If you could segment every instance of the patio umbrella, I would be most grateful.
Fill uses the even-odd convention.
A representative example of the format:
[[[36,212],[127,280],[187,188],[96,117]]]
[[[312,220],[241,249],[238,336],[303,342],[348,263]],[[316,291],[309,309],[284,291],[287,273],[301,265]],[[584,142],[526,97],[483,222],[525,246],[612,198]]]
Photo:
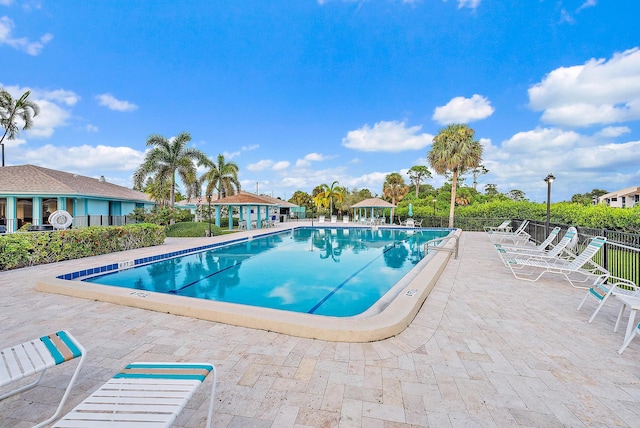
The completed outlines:
[[[412,209],[412,205],[410,202],[408,210],[408,216],[411,217],[412,217],[413,213]]]

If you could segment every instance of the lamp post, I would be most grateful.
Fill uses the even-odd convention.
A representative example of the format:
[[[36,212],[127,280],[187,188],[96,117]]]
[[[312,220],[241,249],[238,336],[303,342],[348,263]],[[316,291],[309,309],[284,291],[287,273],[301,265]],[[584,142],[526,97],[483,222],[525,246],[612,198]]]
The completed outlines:
[[[435,219],[436,211],[436,206],[437,198],[434,197],[432,201],[433,203],[433,215]]]
[[[208,204],[208,218],[209,226],[208,231],[209,235],[207,236],[211,237],[212,236],[211,233],[211,200],[212,196],[211,194],[207,194],[206,196]]]
[[[549,173],[544,180],[547,184],[547,206],[546,215],[545,232],[545,236],[549,236],[550,211],[550,200],[551,188],[551,184],[555,179],[555,178],[552,173]]]

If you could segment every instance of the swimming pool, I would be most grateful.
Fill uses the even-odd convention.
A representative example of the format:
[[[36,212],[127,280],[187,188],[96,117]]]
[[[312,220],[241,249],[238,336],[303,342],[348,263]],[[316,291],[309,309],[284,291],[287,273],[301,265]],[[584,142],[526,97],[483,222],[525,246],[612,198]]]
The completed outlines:
[[[427,241],[447,235],[451,230],[435,229],[421,229],[321,228],[302,227],[241,242],[234,243],[114,272],[100,273],[83,281],[100,284],[175,295],[326,316],[349,317],[363,313],[372,306],[413,268],[423,257],[423,246]]]
[[[36,290],[99,302],[128,306],[137,309],[154,311],[255,329],[277,332],[300,337],[342,342],[371,342],[391,337],[401,332],[411,324],[450,260],[462,233],[460,229],[451,230],[440,246],[443,251],[433,251],[426,255],[374,305],[362,314],[350,317],[337,317],[274,309],[264,307],[201,299],[170,293],[163,293],[90,283],[82,280],[101,274],[123,270],[157,261],[170,259],[236,243],[247,243],[261,237],[306,226],[304,222],[292,222],[279,225],[276,231],[253,230],[206,238],[168,238],[163,245],[101,255],[89,258],[58,263],[51,266],[51,276],[36,278]],[[145,316],[143,312],[132,312],[129,316]],[[98,306],[96,310],[108,310],[108,307]],[[350,227],[349,233],[359,227],[354,225]],[[332,233],[330,227],[326,226],[325,233]],[[371,230],[371,226],[359,228]],[[390,228],[382,226],[380,230]]]

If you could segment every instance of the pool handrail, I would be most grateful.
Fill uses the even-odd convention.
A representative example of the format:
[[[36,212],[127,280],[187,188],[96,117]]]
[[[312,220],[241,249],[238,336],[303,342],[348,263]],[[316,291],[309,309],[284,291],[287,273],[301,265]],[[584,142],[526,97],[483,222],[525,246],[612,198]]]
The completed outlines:
[[[424,255],[428,254],[430,244],[433,244],[433,250],[441,250],[450,252],[454,254],[454,259],[458,259],[459,236],[454,234],[451,234],[446,236],[432,239],[428,241],[424,244]],[[451,238],[455,238],[455,244],[453,248],[449,248],[442,246],[438,245],[441,241],[450,239]]]

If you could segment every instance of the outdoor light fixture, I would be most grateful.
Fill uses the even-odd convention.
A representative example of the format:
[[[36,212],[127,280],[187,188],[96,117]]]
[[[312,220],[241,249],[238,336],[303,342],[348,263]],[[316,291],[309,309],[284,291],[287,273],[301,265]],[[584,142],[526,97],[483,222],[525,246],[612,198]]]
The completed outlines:
[[[437,199],[434,197],[432,201],[433,203],[433,215],[435,219],[436,211],[436,205]]]
[[[209,229],[209,237],[213,236],[212,235],[211,226],[211,202],[212,196],[211,194],[207,194],[206,196],[208,203],[208,211]]]
[[[545,236],[549,235],[550,213],[550,200],[551,188],[551,184],[555,179],[554,175],[551,173],[549,173],[544,180],[547,184],[547,206],[546,215],[545,232]]]

